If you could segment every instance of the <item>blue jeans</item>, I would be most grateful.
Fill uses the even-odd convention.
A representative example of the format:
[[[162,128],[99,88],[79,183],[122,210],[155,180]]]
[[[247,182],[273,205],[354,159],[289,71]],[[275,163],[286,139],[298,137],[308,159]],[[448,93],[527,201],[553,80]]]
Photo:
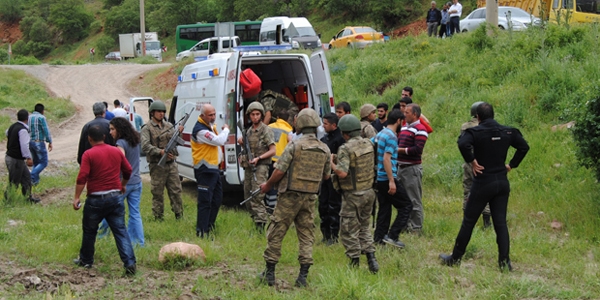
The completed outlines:
[[[215,223],[218,212],[222,202],[223,196],[219,170],[214,169],[210,169],[202,165],[201,167],[194,170],[198,188],[197,205],[197,221],[196,230],[199,235],[203,236],[207,234],[215,228]]]
[[[106,219],[112,231],[120,257],[126,268],[136,264],[136,260],[132,245],[126,230],[124,218],[125,210],[120,194],[116,193],[105,197],[93,196],[89,196],[84,204],[82,225],[83,229],[83,234],[82,243],[79,256],[80,260],[83,264],[88,264],[92,265],[94,261],[95,243],[99,225],[102,219]]]
[[[127,231],[130,239],[133,245],[137,244],[142,247],[144,247],[145,243],[143,225],[140,210],[140,203],[142,188],[142,182],[135,184],[127,184],[125,194],[121,196],[121,202],[123,202],[126,197],[129,213],[129,217],[127,225]],[[99,228],[98,238],[105,237],[110,231],[108,222],[104,218]]]
[[[29,145],[32,157],[33,163],[33,167],[31,173],[31,180],[34,185],[39,183],[40,179],[39,174],[47,167],[48,163],[48,153],[46,147],[45,141],[33,142],[35,141],[30,141]]]

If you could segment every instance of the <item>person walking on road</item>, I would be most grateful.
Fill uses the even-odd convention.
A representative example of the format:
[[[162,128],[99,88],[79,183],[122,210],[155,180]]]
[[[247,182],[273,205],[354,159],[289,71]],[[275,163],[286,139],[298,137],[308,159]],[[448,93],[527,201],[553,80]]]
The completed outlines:
[[[132,173],[132,169],[125,156],[120,150],[113,146],[104,143],[104,129],[99,125],[92,125],[88,131],[88,138],[92,148],[86,151],[83,155],[76,185],[74,199],[72,203],[74,209],[79,210],[81,206],[80,198],[83,191],[87,186],[87,198],[84,205],[82,224],[83,233],[82,242],[78,258],[73,261],[76,265],[86,268],[91,268],[94,262],[95,244],[99,224],[104,218],[108,222],[114,237],[119,255],[124,265],[126,275],[132,275],[136,273],[136,259],[130,239],[125,227],[125,211],[123,202],[121,198],[126,191],[127,183]]]
[[[28,119],[29,113],[24,109],[17,111],[17,122],[11,125],[6,131],[7,143],[7,149],[5,159],[5,163],[8,169],[9,181],[8,187],[12,186],[16,187],[21,186],[21,192],[23,196],[27,197],[30,202],[35,203],[39,203],[41,199],[33,198],[31,191],[32,186],[31,179],[31,175],[27,165],[33,165],[32,156],[29,148],[30,138],[28,123]],[[5,200],[9,198],[8,190],[4,192]]]
[[[158,163],[165,154],[164,148],[167,146],[173,135],[178,134],[177,130],[181,131],[182,127],[176,129],[173,125],[165,120],[166,106],[162,101],[154,101],[149,108],[150,119],[141,130],[141,144],[142,150],[146,155],[149,166],[151,181],[152,205],[152,209],[155,220],[162,221],[164,217],[164,190],[166,186],[172,210],[177,220],[183,218],[183,210],[181,194],[182,190],[178,169],[175,160],[178,153],[176,147],[167,154],[167,159],[164,167],[159,166]]]
[[[40,180],[40,173],[48,166],[48,152],[52,151],[52,138],[50,132],[44,113],[44,105],[40,103],[35,105],[34,112],[29,117],[28,123],[30,130],[30,135],[31,139],[29,145],[33,161],[33,167],[31,171],[31,180],[33,185],[37,185]],[[48,143],[48,148],[46,148],[46,143]]]
[[[452,254],[439,254],[443,264],[450,266],[459,264],[469,242],[475,225],[485,206],[489,203],[498,249],[498,263],[501,271],[513,271],[509,255],[510,245],[508,229],[506,219],[508,202],[510,191],[510,186],[507,175],[511,170],[518,167],[529,150],[529,146],[518,129],[501,125],[494,119],[494,111],[492,105],[485,102],[477,106],[477,117],[480,125],[468,129],[458,138],[458,146],[465,162],[470,163],[473,168],[474,178],[466,208],[464,211],[462,224],[454,245]],[[511,146],[516,149],[510,162],[506,164],[507,153]]]
[[[316,135],[317,129],[321,122],[316,111],[310,108],[304,108],[298,115],[296,122],[297,130],[303,134],[299,139],[293,141],[288,145],[279,159],[276,168],[268,181],[261,185],[261,192],[268,192],[274,184],[279,183],[279,190],[278,201],[267,230],[267,247],[263,255],[266,262],[266,269],[260,276],[261,281],[265,282],[270,286],[275,285],[275,267],[281,256],[282,242],[293,221],[296,228],[299,244],[299,253],[300,271],[295,283],[298,288],[307,286],[307,277],[310,266],[313,264],[312,249],[314,242],[314,211],[320,184],[322,180],[329,179],[331,174],[330,161],[331,154],[326,144],[318,140]]]

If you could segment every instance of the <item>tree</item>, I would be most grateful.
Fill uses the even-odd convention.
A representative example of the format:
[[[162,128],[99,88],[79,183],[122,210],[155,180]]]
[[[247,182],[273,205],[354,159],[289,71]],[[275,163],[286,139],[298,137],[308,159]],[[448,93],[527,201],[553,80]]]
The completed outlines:
[[[586,167],[594,170],[596,174],[597,180],[600,180],[600,147],[597,145],[600,145],[600,97],[587,102],[584,110],[576,119],[576,124],[573,130],[574,139],[576,144],[578,147],[577,151],[578,155],[577,156],[581,164]],[[597,94],[600,94],[600,88],[597,88]]]
[[[116,39],[120,33],[133,33],[140,32],[139,0],[125,0],[122,5],[112,7],[106,17],[105,24],[105,33],[115,38]]]
[[[49,22],[53,24],[57,29],[64,43],[78,41],[88,36],[89,32],[89,26],[93,20],[93,16],[85,10],[83,0],[62,0],[51,7]]]
[[[0,0],[0,20],[11,23],[18,21],[22,16],[22,0]]]

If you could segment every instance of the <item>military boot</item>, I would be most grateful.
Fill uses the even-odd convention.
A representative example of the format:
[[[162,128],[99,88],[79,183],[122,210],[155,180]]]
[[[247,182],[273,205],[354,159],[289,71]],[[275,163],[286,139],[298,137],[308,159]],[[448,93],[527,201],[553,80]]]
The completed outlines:
[[[499,267],[501,272],[512,272],[513,270],[510,259],[505,259],[507,260],[503,260],[499,261]]]
[[[266,223],[258,222],[254,224],[256,225],[255,226],[259,233],[264,233],[265,229]]]
[[[374,274],[376,274],[379,270],[379,266],[377,261],[375,257],[375,253],[373,252],[371,253],[366,253],[366,256],[368,261],[369,271]]]
[[[300,271],[298,277],[295,282],[295,286],[298,287],[306,287],[307,285],[307,281],[306,281],[308,273],[308,271],[311,265],[309,264],[301,264],[300,269]]]
[[[270,286],[274,286],[275,284],[275,269],[276,263],[271,263],[267,262],[266,264],[266,268],[259,276],[260,281],[264,283],[265,282]]]
[[[361,258],[357,257],[355,258],[350,258],[350,261],[349,266],[352,268],[357,268],[359,267],[360,259]]]

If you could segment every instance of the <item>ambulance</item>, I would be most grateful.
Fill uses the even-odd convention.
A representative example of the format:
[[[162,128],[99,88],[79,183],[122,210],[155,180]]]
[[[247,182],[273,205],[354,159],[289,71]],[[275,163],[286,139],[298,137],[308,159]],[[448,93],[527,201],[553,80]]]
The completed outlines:
[[[243,92],[240,82],[240,77],[245,69],[250,68],[261,80],[263,89],[268,89],[288,95],[290,99],[296,103],[300,109],[308,107],[316,110],[320,116],[334,111],[334,100],[330,74],[325,54],[321,49],[309,55],[300,53],[264,53],[248,52],[241,47],[237,51],[230,53],[217,53],[208,56],[207,60],[197,62],[187,65],[179,76],[170,107],[168,120],[175,122],[180,119],[187,113],[191,112],[191,116],[181,135],[186,144],[178,146],[179,155],[177,161],[180,176],[195,181],[190,142],[192,130],[199,116],[201,105],[208,103],[214,105],[216,112],[216,123],[219,133],[223,124],[227,124],[230,129],[228,140],[222,149],[223,161],[220,166],[224,190],[231,188],[239,188],[243,187],[244,171],[237,160],[242,148],[236,142],[243,129],[238,127],[238,120],[243,120],[248,100],[244,104]]]

